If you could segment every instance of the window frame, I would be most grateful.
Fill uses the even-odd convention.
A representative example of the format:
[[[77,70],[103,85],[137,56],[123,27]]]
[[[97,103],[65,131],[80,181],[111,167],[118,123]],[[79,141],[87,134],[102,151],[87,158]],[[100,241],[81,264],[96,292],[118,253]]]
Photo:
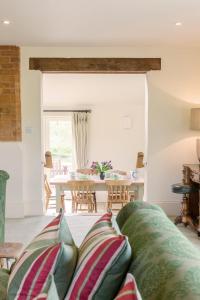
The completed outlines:
[[[43,112],[43,144],[44,152],[49,151],[50,149],[50,141],[49,122],[52,121],[61,120],[65,121],[69,121],[71,122],[72,134],[72,170],[74,170],[76,169],[75,150],[75,145],[73,135],[73,126],[72,121],[73,121],[72,117],[73,117],[71,112],[55,112],[51,111],[53,112]]]

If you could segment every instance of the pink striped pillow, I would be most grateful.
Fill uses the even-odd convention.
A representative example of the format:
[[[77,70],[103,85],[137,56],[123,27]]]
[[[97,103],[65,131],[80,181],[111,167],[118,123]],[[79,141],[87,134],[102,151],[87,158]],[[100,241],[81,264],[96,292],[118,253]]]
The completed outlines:
[[[90,230],[85,237],[79,249],[81,251],[86,247],[88,246],[88,243],[91,243],[96,240],[103,237],[108,234],[114,234],[116,233],[113,227],[112,226],[112,213],[105,213],[100,219],[96,221]]]
[[[61,252],[62,244],[60,243],[55,245],[54,245],[47,248],[34,251],[29,250],[24,252],[21,256],[16,265],[15,265],[9,278],[8,289],[8,299],[23,300],[29,299],[29,300],[33,299],[45,289],[45,287],[48,283],[49,275],[54,272],[55,267],[58,257]],[[23,276],[20,281],[18,277],[20,277],[23,272]]]
[[[45,293],[43,293],[39,295],[32,300],[47,300],[48,299],[48,295]]]
[[[97,299],[95,298],[109,300],[114,298],[121,284],[130,262],[131,254],[131,249],[126,237],[121,235],[117,235],[113,228],[113,232],[107,235],[99,235],[95,240],[94,238],[87,240],[87,242],[81,245],[77,267],[73,279],[66,297],[65,300],[76,300]]]
[[[141,296],[137,288],[137,286],[134,278],[132,274],[130,273],[128,273],[126,277],[125,281],[118,294],[117,295],[114,300],[142,300]]]
[[[32,250],[37,248],[48,247],[53,244],[60,243],[58,242],[63,242],[66,244],[70,245],[74,245],[74,242],[69,229],[64,215],[64,211],[61,209],[58,215],[40,232],[31,242],[25,249]]]
[[[49,275],[48,283],[39,295],[38,295],[32,300],[58,300],[60,299],[57,293],[57,291],[54,280],[54,276],[53,275]]]
[[[95,224],[97,224],[103,222],[110,223],[111,226],[112,212],[107,212],[107,213],[102,216],[101,216],[99,220],[97,220]]]

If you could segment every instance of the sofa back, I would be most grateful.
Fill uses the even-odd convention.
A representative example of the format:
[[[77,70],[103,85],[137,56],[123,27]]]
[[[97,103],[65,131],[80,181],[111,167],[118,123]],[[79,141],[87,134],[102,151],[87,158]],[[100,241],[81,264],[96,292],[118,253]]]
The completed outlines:
[[[149,205],[138,201],[127,206],[129,207],[124,207],[117,217],[117,221],[120,220],[120,228],[123,234],[127,235],[133,252],[133,260],[129,271],[135,276],[137,284],[142,296],[143,300],[158,300],[172,299],[193,300],[200,299],[200,252],[193,245],[168,218],[162,210],[156,206]],[[128,214],[126,219],[126,209]],[[122,223],[122,215],[124,220]],[[132,215],[130,212],[132,208]]]

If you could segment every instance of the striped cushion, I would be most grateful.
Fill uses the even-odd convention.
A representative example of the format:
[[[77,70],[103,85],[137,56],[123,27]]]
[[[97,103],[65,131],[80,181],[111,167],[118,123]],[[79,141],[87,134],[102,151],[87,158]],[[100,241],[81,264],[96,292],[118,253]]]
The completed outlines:
[[[112,212],[108,213],[107,213],[102,216],[99,220],[97,220],[88,233],[89,234],[93,231],[97,230],[102,231],[103,231],[108,228],[112,227]]]
[[[121,235],[117,235],[115,230],[111,227],[108,226],[108,232],[104,235],[102,231],[102,227],[99,223],[106,221],[101,219],[94,224],[94,232],[90,231],[80,248],[78,262],[72,283],[65,299],[69,300],[102,299],[107,299],[105,300],[113,299],[120,287],[130,262],[131,256],[131,249],[126,237]]]
[[[63,242],[66,244],[64,249],[63,254],[60,260],[60,267],[57,268],[54,279],[58,292],[59,297],[62,299],[66,295],[67,291],[72,279],[76,267],[78,252],[78,250],[74,242],[70,231],[64,215],[64,211],[61,209],[57,217],[54,218],[35,238],[26,248],[25,250],[34,252],[35,250],[39,250],[35,254],[39,254],[43,249],[61,242]],[[17,284],[18,277],[15,278],[15,284]],[[22,269],[22,274],[24,271]]]
[[[75,245],[70,231],[68,226],[64,215],[64,212],[61,208],[60,212],[57,217],[52,220],[34,239],[34,240],[25,248],[30,250],[33,249],[50,246],[51,244],[55,244],[61,242],[63,242],[70,245]]]
[[[48,295],[45,293],[41,293],[41,294],[34,298],[33,300],[47,300],[48,299]]]
[[[112,213],[108,213],[104,215],[98,220],[96,222],[92,227],[85,237],[80,247],[81,248],[83,248],[85,244],[89,241],[94,240],[103,235],[104,236],[107,234],[113,233],[114,230],[112,226]]]
[[[32,300],[47,300],[48,298],[48,294],[46,293],[42,293],[40,294],[36,297]]]
[[[47,259],[50,252],[50,255],[53,250],[55,254],[55,249],[59,249],[58,256],[54,258],[56,263],[50,271],[53,272],[55,282],[58,294],[60,299],[63,299],[65,296],[72,279],[76,265],[77,257],[77,253],[73,247],[69,245],[65,245],[64,243],[59,244],[55,244],[48,247],[39,248],[34,250],[25,250],[21,257],[16,263],[12,271],[9,279],[8,290],[8,300],[15,299],[15,297],[20,293],[21,287],[27,276],[28,280],[33,281],[34,276],[32,276],[32,269],[37,273],[37,277],[40,272],[40,267],[39,262],[42,266],[44,260],[44,263],[47,256]],[[31,275],[28,277],[29,273]]]
[[[7,298],[7,288],[9,277],[9,271],[5,269],[2,269],[0,266],[0,299],[2,300],[6,300]]]
[[[142,300],[141,296],[137,288],[137,286],[134,278],[132,274],[130,273],[128,273],[126,277],[125,281],[118,294],[117,295],[114,300]]]
[[[24,300],[33,299],[44,289],[48,282],[48,278],[49,274],[53,273],[59,256],[61,252],[62,247],[60,243],[49,247],[41,249],[34,251],[25,251],[21,256],[18,262],[14,267],[9,279],[8,288],[8,299]]]
[[[41,293],[34,298],[33,300],[59,300],[59,296],[58,296],[56,287],[54,281],[53,275],[50,275],[48,279],[48,281],[47,286],[43,289]]]

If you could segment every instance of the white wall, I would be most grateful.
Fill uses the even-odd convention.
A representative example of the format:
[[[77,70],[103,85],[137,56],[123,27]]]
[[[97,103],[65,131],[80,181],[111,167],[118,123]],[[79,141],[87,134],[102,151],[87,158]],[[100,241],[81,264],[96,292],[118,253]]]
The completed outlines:
[[[135,168],[136,162],[137,152],[144,151],[144,134],[145,136],[144,127],[144,105],[125,104],[117,105],[107,104],[109,105],[100,105],[93,108],[91,116],[90,131],[89,156],[89,161],[96,161],[111,160],[114,168],[122,170],[131,170]],[[129,116],[133,126],[129,129],[123,129],[123,116]]]
[[[144,132],[145,118],[144,114],[145,108],[145,85],[146,75],[135,75],[91,74],[44,74],[43,79],[43,104],[45,109],[91,109],[89,131],[89,141],[88,154],[89,166],[94,161],[112,160],[112,164],[115,169],[128,170],[135,169],[137,153],[144,150],[144,142],[145,130]],[[123,122],[126,116],[131,120],[131,127],[125,130]]]
[[[148,74],[149,104],[149,114],[148,118],[149,130],[148,167],[147,200],[151,202],[161,203],[168,212],[176,214],[179,208],[180,195],[173,195],[170,191],[170,187],[171,183],[180,181],[181,175],[181,167],[184,162],[190,163],[197,162],[195,150],[195,136],[197,133],[189,131],[189,108],[195,106],[194,102],[199,103],[200,97],[200,53],[199,49],[185,49],[149,47],[129,47],[97,48],[93,47],[89,48],[75,48],[71,47],[67,48],[52,48],[22,47],[21,51],[22,77],[21,83],[23,126],[23,143],[21,153],[17,158],[23,153],[23,163],[20,163],[16,177],[22,175],[23,180],[19,178],[19,189],[23,189],[23,199],[25,210],[25,214],[40,214],[42,210],[41,196],[40,149],[40,71],[28,71],[28,60],[30,56],[47,57],[141,57],[162,57],[162,71],[153,71]],[[33,130],[32,135],[26,134],[24,130],[27,126],[31,126]],[[11,151],[12,147],[17,155],[17,146],[8,145],[7,151]],[[12,166],[8,158],[4,166],[8,170]],[[9,188],[10,195],[14,192],[14,182]],[[8,198],[9,207],[15,207]],[[13,169],[18,166],[18,162],[14,162]]]
[[[23,179],[22,168],[22,156],[23,152],[22,149],[22,145],[19,141],[18,143],[12,142],[2,142],[0,145],[0,169],[7,171],[10,176],[7,182],[6,208],[6,213],[7,217],[24,217],[23,202],[23,198],[22,183]]]
[[[176,98],[160,90],[156,89],[150,85],[149,88],[149,119],[148,138],[149,142],[148,163],[148,195],[152,195],[151,201],[160,205],[172,215],[177,213],[181,196],[171,193],[171,185],[174,183],[181,182],[182,178],[182,167],[183,163],[197,163],[195,140],[193,136],[195,133],[189,130],[190,109],[193,105]],[[152,173],[154,177],[150,177]]]
[[[170,185],[181,181],[182,177],[182,167],[183,163],[198,163],[196,152],[195,136],[200,134],[189,129],[190,111],[190,107],[197,107],[200,102],[200,53],[198,49],[170,49],[160,52],[162,59],[162,71],[157,73],[148,73],[149,100],[148,131],[149,148],[148,155],[148,185],[147,187],[149,200],[162,206],[169,214],[174,215],[179,211],[181,196],[171,193]]]
[[[22,112],[22,124],[23,158],[22,173],[23,171],[23,180],[22,184],[23,190],[24,215],[38,215],[43,214],[43,200],[42,177],[42,170],[41,166],[43,158],[41,156],[41,90],[42,76],[41,72],[37,71],[33,72],[28,71],[29,67],[29,52],[24,51],[21,48],[21,90]]]

